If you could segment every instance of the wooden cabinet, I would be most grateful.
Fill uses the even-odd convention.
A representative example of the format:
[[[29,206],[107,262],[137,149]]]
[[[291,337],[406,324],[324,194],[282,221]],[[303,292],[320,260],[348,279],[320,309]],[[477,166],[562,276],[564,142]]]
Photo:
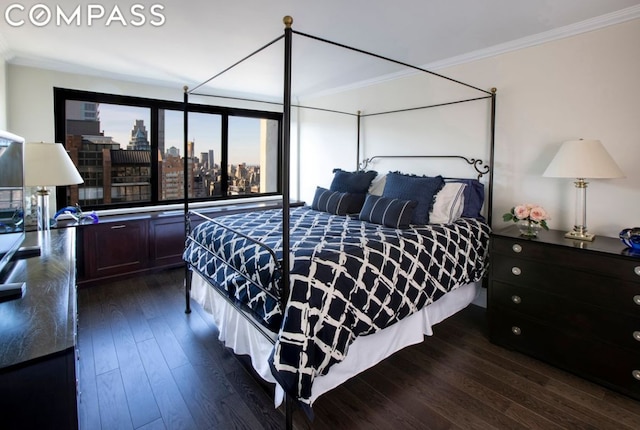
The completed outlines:
[[[101,217],[100,223],[83,225],[78,227],[78,285],[85,286],[134,274],[138,274],[169,267],[176,267],[182,264],[181,253],[184,246],[184,216],[161,216],[148,214],[135,216]]]
[[[594,242],[581,242],[563,238],[564,231],[544,231],[535,239],[519,238],[518,231],[514,228],[492,234],[490,254],[491,262],[488,301],[488,310],[491,342],[523,352],[640,400],[640,258],[628,252],[618,239],[597,236]]]
[[[18,261],[7,282],[26,282],[23,298],[0,303],[0,427],[4,429],[78,429],[77,413],[76,352],[76,327],[77,315],[75,273],[75,237],[74,228],[28,233],[25,245],[41,244],[41,256],[28,258]]]
[[[182,210],[164,212],[160,211],[130,215],[102,216],[98,224],[85,224],[77,226],[78,259],[77,264],[79,286],[85,286],[122,277],[173,267],[178,267],[183,264],[182,255],[185,244],[185,218]],[[250,211],[273,209],[281,207],[280,201],[266,201],[264,202],[243,203],[199,209],[200,211],[210,217]],[[294,202],[291,206],[301,206],[304,202]]]
[[[103,223],[84,227],[83,231],[84,277],[93,279],[110,277],[124,273],[133,273],[144,270],[148,267],[149,249],[149,217],[139,219],[113,219]]]

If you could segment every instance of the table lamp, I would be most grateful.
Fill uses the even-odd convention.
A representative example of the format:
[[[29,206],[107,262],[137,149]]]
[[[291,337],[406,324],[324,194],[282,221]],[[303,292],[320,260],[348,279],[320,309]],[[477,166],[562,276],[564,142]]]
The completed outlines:
[[[27,143],[25,153],[25,185],[31,187],[38,187],[37,198],[38,230],[50,230],[49,213],[49,199],[50,191],[47,186],[63,186],[84,183],[82,178],[62,144],[58,143],[41,143]]]
[[[573,230],[565,234],[565,237],[580,240],[592,241],[595,236],[587,232],[586,221],[586,190],[588,182],[584,179],[622,178],[624,174],[606,150],[599,140],[580,139],[564,142],[543,174],[546,177],[575,178],[576,196],[575,221]]]

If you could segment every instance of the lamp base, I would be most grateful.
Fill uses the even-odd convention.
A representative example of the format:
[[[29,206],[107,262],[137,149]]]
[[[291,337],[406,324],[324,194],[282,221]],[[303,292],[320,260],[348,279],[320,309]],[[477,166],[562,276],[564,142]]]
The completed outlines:
[[[565,234],[564,237],[567,238],[577,240],[589,241],[593,241],[595,239],[595,235],[590,233],[583,232],[577,231],[573,230],[575,231],[570,231]]]

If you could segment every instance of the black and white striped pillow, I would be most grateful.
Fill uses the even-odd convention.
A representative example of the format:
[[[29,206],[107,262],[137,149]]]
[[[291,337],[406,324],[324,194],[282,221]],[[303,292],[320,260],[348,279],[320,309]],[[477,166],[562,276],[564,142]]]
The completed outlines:
[[[365,194],[331,191],[321,187],[317,187],[315,195],[312,204],[312,209],[338,215],[357,214],[362,207],[365,198]]]
[[[361,220],[383,225],[394,228],[408,228],[414,214],[415,209],[418,203],[417,201],[409,200],[404,200],[373,195],[367,195],[359,216]]]

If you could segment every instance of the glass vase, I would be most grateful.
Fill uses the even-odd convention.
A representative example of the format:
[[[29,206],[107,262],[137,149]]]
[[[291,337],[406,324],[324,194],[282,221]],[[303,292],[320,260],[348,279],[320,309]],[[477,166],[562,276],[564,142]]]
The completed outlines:
[[[537,237],[538,233],[541,228],[540,224],[529,220],[519,220],[517,224],[521,236],[526,237],[533,238]]]

